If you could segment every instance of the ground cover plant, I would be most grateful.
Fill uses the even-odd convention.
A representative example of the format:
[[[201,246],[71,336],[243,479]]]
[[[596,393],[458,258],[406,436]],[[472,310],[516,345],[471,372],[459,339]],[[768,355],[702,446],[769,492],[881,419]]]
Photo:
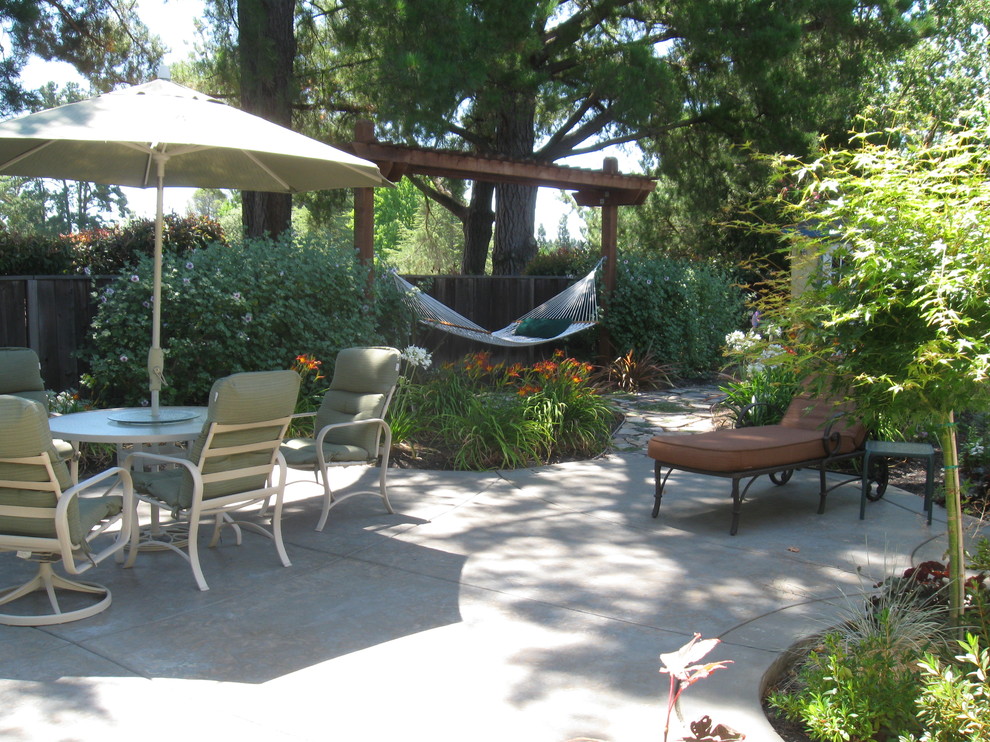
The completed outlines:
[[[616,416],[609,402],[599,392],[593,380],[594,367],[558,351],[549,359],[530,366],[493,363],[490,354],[484,352],[468,355],[460,361],[431,369],[408,361],[412,355],[409,348],[405,351],[406,368],[388,415],[398,462],[417,465],[427,459],[433,468],[473,469],[514,468],[566,459],[591,457],[607,450]]]
[[[829,742],[978,742],[986,739],[990,727],[990,686],[987,671],[990,667],[990,584],[984,571],[970,575],[965,584],[965,603],[960,623],[966,634],[962,640],[952,639],[956,626],[950,619],[949,568],[944,564],[929,560],[884,581],[860,602],[851,602],[843,621],[817,638],[766,698],[772,713],[800,724],[806,735],[788,739],[808,739]],[[969,560],[971,569],[984,569],[990,541],[982,539]]]

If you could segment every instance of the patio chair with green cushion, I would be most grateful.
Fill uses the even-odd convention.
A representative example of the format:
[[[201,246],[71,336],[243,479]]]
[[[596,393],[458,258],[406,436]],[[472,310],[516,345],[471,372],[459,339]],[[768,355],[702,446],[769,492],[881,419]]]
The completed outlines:
[[[80,575],[113,554],[122,560],[123,550],[130,538],[134,506],[130,474],[120,467],[112,468],[73,486],[67,466],[58,456],[52,444],[46,408],[41,403],[13,395],[0,395],[0,552],[14,552],[20,557],[38,562],[38,570],[32,579],[20,586],[0,590],[0,624],[31,626],[59,624],[92,616],[106,609],[111,603],[111,592],[101,585],[73,580],[55,574],[53,564],[59,560],[70,575]],[[40,601],[28,596],[43,589],[47,595],[51,611],[38,612]],[[94,549],[94,539],[104,534],[114,540],[99,551]],[[65,602],[74,606],[65,610],[59,600],[60,591]],[[118,523],[120,529],[114,534],[107,531]],[[69,598],[67,593],[81,594]]]
[[[133,476],[136,498],[151,505],[153,521],[157,522],[159,509],[169,509],[174,518],[188,521],[188,540],[185,545],[161,541],[154,544],[175,551],[190,563],[197,586],[204,591],[209,589],[201,569],[198,548],[199,525],[205,519],[213,520],[213,534],[208,546],[215,547],[224,525],[232,526],[240,544],[242,526],[272,539],[282,565],[291,566],[282,541],[281,520],[286,469],[279,450],[297,401],[300,378],[294,370],[237,373],[216,381],[211,389],[207,417],[200,435],[185,458],[140,452],[129,455],[124,466],[175,465],[158,471],[136,471]],[[233,514],[255,503],[264,503],[274,497],[271,531],[256,522],[233,518]],[[127,566],[133,566],[140,547],[138,529],[134,528]]]
[[[0,394],[12,394],[39,402],[49,412],[49,399],[41,372],[40,359],[34,350],[24,347],[0,347]],[[52,441],[61,459],[69,461],[75,452],[71,443],[57,439]]]
[[[393,347],[355,347],[341,350],[337,357],[332,380],[318,411],[314,413],[302,413],[296,417],[315,416],[314,438],[295,438],[284,441],[282,452],[290,468],[313,471],[324,487],[323,509],[316,530],[322,532],[332,506],[363,492],[353,491],[342,496],[332,493],[327,470],[331,467],[380,463],[379,492],[388,513],[394,512],[388,497],[386,481],[391,443],[391,430],[384,418],[394,393],[399,376],[400,352]]]

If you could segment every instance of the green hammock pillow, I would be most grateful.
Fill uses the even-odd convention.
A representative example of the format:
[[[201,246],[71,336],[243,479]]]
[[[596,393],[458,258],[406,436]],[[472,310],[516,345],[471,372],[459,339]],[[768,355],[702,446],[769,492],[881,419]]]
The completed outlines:
[[[550,338],[558,336],[563,332],[572,324],[570,320],[566,319],[540,319],[532,318],[521,321],[517,326],[513,332],[514,335],[537,338]]]

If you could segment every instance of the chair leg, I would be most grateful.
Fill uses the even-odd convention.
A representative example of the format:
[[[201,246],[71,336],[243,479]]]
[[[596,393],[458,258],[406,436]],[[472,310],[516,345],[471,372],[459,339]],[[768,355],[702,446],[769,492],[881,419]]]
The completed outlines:
[[[196,517],[190,517],[189,522],[189,539],[187,548],[188,554],[187,554],[197,586],[202,591],[208,591],[209,587],[204,578],[199,560],[198,547],[199,514],[197,512]]]
[[[868,493],[870,489],[870,478],[869,473],[871,456],[869,450],[866,450],[863,455],[862,468],[861,494],[859,520],[865,520],[865,512]]]
[[[673,469],[669,469],[666,476],[661,476],[662,468],[660,462],[655,462],[654,468],[655,480],[655,488],[654,503],[651,515],[654,519],[658,517],[666,481]]]
[[[740,494],[740,479],[733,476],[731,489],[732,505],[732,518],[730,528],[730,535],[737,535],[741,511],[742,497]]]
[[[34,615],[0,614],[0,624],[18,626],[33,626],[54,625],[82,619],[95,615],[108,608],[111,603],[111,595],[109,590],[99,584],[70,580],[54,573],[51,562],[40,562],[38,571],[34,577],[22,586],[0,592],[0,605],[9,604],[33,592],[42,590],[46,592],[53,612],[49,614]],[[59,589],[68,591],[102,596],[97,602],[80,609],[63,612],[58,601],[57,593]]]
[[[289,559],[284,546],[282,530],[282,514],[283,498],[280,493],[276,498],[275,506],[272,521],[272,531],[277,553],[283,566],[290,567],[291,563]]]
[[[389,459],[389,448],[385,448],[381,458],[380,467],[380,491],[382,499],[389,514],[394,514],[394,510],[390,502],[388,497],[386,480],[388,471]]]
[[[318,471],[318,482],[321,473],[324,492],[322,510],[321,515],[315,530],[318,532],[322,532],[326,524],[333,501],[333,496],[332,491],[329,485],[328,472],[326,468]]]
[[[828,493],[827,488],[827,480],[825,467],[823,463],[819,468],[820,488],[819,494],[820,498],[817,514],[821,515],[825,513],[826,498]]]
[[[139,549],[140,535],[140,530],[137,515],[137,498],[135,498],[135,503],[134,508],[133,519],[127,558],[124,564],[124,568],[132,568],[135,563]]]

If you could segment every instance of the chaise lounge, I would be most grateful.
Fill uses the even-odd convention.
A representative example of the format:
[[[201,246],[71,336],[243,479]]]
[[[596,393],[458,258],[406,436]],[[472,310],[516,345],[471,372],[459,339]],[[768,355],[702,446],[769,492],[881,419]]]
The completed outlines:
[[[818,469],[820,482],[818,514],[823,514],[827,493],[850,479],[827,487],[825,474],[839,462],[861,459],[867,431],[861,424],[846,417],[851,410],[849,403],[815,398],[804,392],[793,398],[780,424],[719,430],[699,434],[664,436],[654,436],[649,442],[647,452],[655,461],[655,499],[651,516],[658,516],[666,482],[671,472],[677,470],[731,479],[732,515],[730,535],[737,533],[742,502],[754,481],[766,473],[776,485],[785,484],[797,469]],[[741,480],[749,478],[744,488],[740,487]],[[861,481],[858,473],[854,481]]]

